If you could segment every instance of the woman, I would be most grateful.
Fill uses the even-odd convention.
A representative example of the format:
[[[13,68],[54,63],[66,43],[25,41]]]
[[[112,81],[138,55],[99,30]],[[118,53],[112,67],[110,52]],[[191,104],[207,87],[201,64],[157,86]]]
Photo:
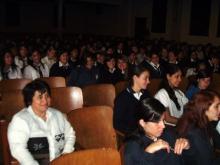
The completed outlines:
[[[46,56],[41,59],[41,61],[42,63],[47,65],[48,69],[50,69],[55,62],[56,64],[56,51],[54,47],[53,46],[49,46],[51,47],[48,47],[46,54]]]
[[[183,138],[176,139],[175,134],[171,130],[165,129],[164,120],[165,114],[164,114],[166,110],[164,106],[157,100],[153,98],[147,98],[141,101],[141,105],[139,111],[139,117],[138,121],[139,127],[138,131],[128,138],[125,147],[124,155],[125,157],[125,165],[179,165],[183,164],[183,158],[181,154],[190,148],[189,141]]]
[[[195,82],[191,85],[189,87],[186,92],[186,97],[190,100],[192,99],[193,95],[197,93],[201,90],[204,90],[208,88],[210,84],[211,80],[211,76],[210,72],[209,72],[206,70],[202,70],[200,71],[199,71],[196,77],[197,77],[197,81]]]
[[[125,134],[126,135],[130,134],[135,130],[136,130],[138,126],[137,121],[137,116],[138,110],[137,112],[137,107],[139,104],[139,102],[145,98],[150,97],[149,93],[146,90],[147,86],[149,83],[149,71],[145,69],[145,68],[141,66],[138,66],[134,68],[129,86],[118,95],[115,100],[113,115],[113,125],[115,129]]]
[[[32,55],[32,59],[28,66],[27,65],[24,69],[24,73],[23,74],[24,78],[28,79],[32,79],[32,80],[43,77],[49,77],[49,70],[47,65],[42,63],[41,60],[41,56],[39,50],[35,49],[37,50],[33,50]]]
[[[15,64],[23,71],[24,68],[28,65],[29,61],[29,55],[28,57],[29,52],[27,46],[23,45],[22,44],[19,48],[19,55],[17,56],[15,56]]]
[[[50,89],[48,85],[44,81],[40,80],[34,80],[28,84],[24,87],[23,92],[24,100],[26,107],[16,114],[14,115],[12,120],[9,125],[8,130],[8,139],[11,152],[12,156],[22,165],[30,165],[47,164],[54,159],[62,154],[69,153],[74,150],[75,137],[75,133],[73,129],[62,113],[57,110],[50,107]]]
[[[4,53],[2,62],[3,62],[0,69],[1,69],[0,72],[0,80],[9,79],[20,79],[22,78],[22,74],[20,68],[16,65],[15,65],[13,57],[10,51],[5,51],[5,53]]]
[[[155,98],[157,99],[165,106],[167,110],[165,114],[165,118],[166,122],[173,124],[176,124],[179,117],[182,115],[183,111],[183,107],[188,101],[188,100],[182,91],[178,89],[181,79],[182,73],[180,68],[175,64],[169,64],[166,69],[167,73],[166,74],[166,79],[164,80],[163,81],[160,88],[162,88],[156,93]]]
[[[188,138],[190,142],[191,146],[195,151],[193,155],[187,159],[189,160],[188,165],[194,164],[193,165],[214,165],[220,164],[220,159],[215,159],[214,156],[213,142],[212,129],[209,124],[213,121],[218,121],[220,113],[220,98],[218,94],[214,92],[210,91],[201,91],[195,95],[191,101],[187,104],[185,108],[185,112],[178,122],[177,127],[177,131],[180,136],[183,136]]]

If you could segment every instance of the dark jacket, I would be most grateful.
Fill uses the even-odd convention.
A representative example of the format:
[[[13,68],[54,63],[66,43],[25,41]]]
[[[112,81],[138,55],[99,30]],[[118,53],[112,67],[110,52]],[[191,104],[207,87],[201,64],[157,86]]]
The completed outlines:
[[[76,68],[73,70],[72,71],[69,78],[68,85],[69,86],[76,86],[83,87],[87,85],[95,84],[97,83],[99,78],[99,74],[98,69],[94,67],[90,69],[87,68],[83,66],[82,66],[78,68]]]
[[[75,68],[74,67],[70,62],[68,67],[59,67],[59,61],[54,64],[52,66],[50,70],[50,77],[55,77],[55,76],[59,77],[63,77],[65,78],[70,75],[71,71]]]
[[[100,71],[100,83],[105,83],[116,84],[118,82],[123,80],[123,77],[118,69],[116,69],[113,73],[109,72],[109,70],[105,67],[101,70]]]
[[[113,117],[113,125],[115,129],[123,133],[128,134],[132,133],[132,132],[138,128],[138,107],[141,100],[142,100],[145,98],[150,97],[150,94],[145,90],[141,93],[143,93],[140,99],[140,101],[134,97],[132,89],[129,87],[124,90],[116,97],[114,106]]]
[[[184,165],[184,161],[183,156],[184,152],[188,152],[190,153],[192,151],[183,151],[183,154],[180,156],[176,154],[175,154],[171,149],[169,154],[166,149],[163,149],[158,151],[154,153],[149,153],[145,152],[145,148],[150,145],[153,141],[144,135],[140,134],[136,134],[127,141],[125,146],[124,157],[125,165]],[[176,138],[175,134],[171,131],[167,129],[165,129],[161,137],[158,138],[165,140],[164,141],[168,142],[171,147],[174,148],[175,144]]]
[[[220,165],[220,159],[215,158],[214,155],[213,140],[206,134],[204,130],[197,128],[191,128],[188,134],[187,133],[187,138],[188,138],[191,145],[191,148],[195,151],[193,156],[188,158],[188,162],[187,165]]]

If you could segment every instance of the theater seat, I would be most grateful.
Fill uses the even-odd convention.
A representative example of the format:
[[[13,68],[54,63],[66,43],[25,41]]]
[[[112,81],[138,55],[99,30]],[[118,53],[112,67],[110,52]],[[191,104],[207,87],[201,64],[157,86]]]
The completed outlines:
[[[44,77],[39,79],[42,80],[46,82],[50,87],[50,88],[65,87],[66,87],[66,82],[65,78],[61,77]]]
[[[15,90],[22,90],[25,86],[27,84],[33,80],[27,79],[11,79],[9,80],[4,80],[0,81],[0,92],[5,92]]]

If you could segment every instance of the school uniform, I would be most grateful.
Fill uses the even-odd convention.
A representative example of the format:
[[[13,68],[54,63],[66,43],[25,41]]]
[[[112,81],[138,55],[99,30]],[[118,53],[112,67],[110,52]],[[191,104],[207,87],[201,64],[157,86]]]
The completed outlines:
[[[28,57],[22,58],[18,56],[15,56],[14,61],[17,66],[21,69],[22,69],[28,65],[29,61]]]
[[[140,102],[141,101],[146,98],[150,97],[150,93],[149,95],[148,91],[144,90],[138,93],[135,93],[132,89],[131,87],[128,87],[119,94],[116,98],[114,102],[113,121],[113,125],[115,129],[125,134],[130,134],[138,128],[138,109]]]
[[[48,108],[46,114],[47,120],[45,121],[34,113],[32,107],[31,106],[23,109],[13,116],[13,118],[8,127],[8,138],[10,150],[13,157],[22,165],[39,165],[38,158],[41,157],[49,157],[49,162],[56,158],[65,153],[71,153],[74,149],[75,137],[75,133],[73,129],[62,113],[52,108]]]
[[[50,58],[47,56],[46,56],[42,58],[41,61],[42,63],[47,65],[48,69],[50,70],[50,69],[55,62],[56,64],[56,59],[54,58]]]
[[[69,76],[71,72],[74,68],[74,66],[70,63],[65,64],[65,65],[63,64],[59,61],[54,64],[53,65],[50,70],[50,77],[63,77],[65,78]]]
[[[184,93],[181,90],[177,89],[174,90],[175,94],[177,98],[177,100],[180,106],[180,110],[178,110],[175,104],[170,98],[166,90],[162,88],[163,89],[161,89],[156,93],[154,97],[162,103],[165,107],[169,109],[170,115],[174,117],[179,118],[181,117],[183,113],[183,109],[184,105],[188,102],[188,100]]]
[[[29,65],[24,68],[23,77],[27,79],[32,79],[32,80],[43,77],[49,77],[49,70],[46,64],[43,64],[41,63],[37,65],[32,64],[34,65]]]
[[[15,68],[10,67],[6,70],[2,69],[4,70],[0,73],[0,80],[5,79],[21,79],[23,77],[21,72],[20,68],[16,66],[17,67],[13,67]]]
[[[105,69],[104,67],[101,71],[100,69],[100,83],[104,83],[115,84],[118,82],[123,80],[123,77],[118,69],[114,68],[113,70],[109,70],[109,69],[105,67]]]

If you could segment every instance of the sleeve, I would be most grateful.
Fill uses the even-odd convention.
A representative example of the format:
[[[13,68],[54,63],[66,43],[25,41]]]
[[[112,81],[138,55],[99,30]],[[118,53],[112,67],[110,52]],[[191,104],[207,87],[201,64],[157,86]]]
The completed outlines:
[[[168,95],[166,91],[162,89],[163,90],[158,91],[155,95],[154,97],[158,100],[167,108],[169,108],[169,104],[170,100]]]
[[[21,71],[19,67],[17,67],[16,71],[17,69],[17,78],[19,79],[23,78]]]
[[[220,121],[219,121],[216,127],[217,132],[220,134]]]
[[[56,64],[57,63],[53,64],[49,72],[49,75],[50,77],[57,76],[56,71]]]
[[[72,153],[70,152],[74,151],[74,146],[76,137],[75,136],[75,132],[72,127],[68,120],[63,116],[65,125],[65,143],[64,147],[63,154],[66,153]]]
[[[21,165],[38,165],[38,162],[35,160],[34,159],[31,154],[28,150],[27,148],[27,144],[29,137],[29,128],[27,123],[23,120],[17,117],[14,117],[9,125],[8,130],[8,139],[11,153],[14,158],[18,160]]]
[[[66,85],[70,86],[74,86],[76,82],[77,78],[77,71],[75,69],[71,71],[70,76],[68,82],[68,84]]]
[[[148,153],[143,150],[138,143],[133,141],[134,142],[128,142],[125,147],[124,156],[124,164],[127,165],[154,165],[154,154]]]
[[[32,69],[28,66],[24,68],[23,78],[24,76],[24,78],[34,80],[34,77],[32,75]]]
[[[45,73],[44,77],[49,77],[49,69],[47,65],[46,64],[42,64],[44,65],[44,73],[45,71],[44,75]]]

